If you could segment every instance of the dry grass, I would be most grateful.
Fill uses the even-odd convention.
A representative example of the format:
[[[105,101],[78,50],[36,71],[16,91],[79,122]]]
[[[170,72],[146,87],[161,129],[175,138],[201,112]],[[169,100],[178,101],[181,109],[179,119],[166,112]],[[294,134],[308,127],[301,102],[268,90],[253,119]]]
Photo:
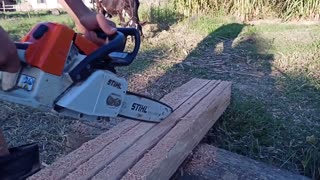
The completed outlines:
[[[44,163],[49,164],[56,158],[64,154],[64,149],[65,135],[68,130],[68,126],[72,123],[71,120],[59,117],[50,113],[46,112],[40,112],[36,110],[30,108],[24,107],[14,104],[2,102],[0,111],[1,127],[5,131],[5,136],[8,141],[9,146],[17,146],[33,142],[36,142],[40,144],[41,157]]]

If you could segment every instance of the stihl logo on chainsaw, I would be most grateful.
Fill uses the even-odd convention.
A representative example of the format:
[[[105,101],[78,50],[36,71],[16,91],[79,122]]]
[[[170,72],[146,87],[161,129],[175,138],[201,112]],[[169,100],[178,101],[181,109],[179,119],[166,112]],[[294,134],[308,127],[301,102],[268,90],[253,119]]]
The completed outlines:
[[[22,74],[18,82],[17,86],[28,91],[31,91],[32,90],[36,80],[34,77],[29,76]]]
[[[137,103],[133,103],[131,109],[131,110],[140,112],[145,113],[147,113],[147,109],[148,107]]]
[[[121,89],[121,83],[118,82],[111,79],[110,79],[107,84],[108,85],[109,85],[118,89]]]

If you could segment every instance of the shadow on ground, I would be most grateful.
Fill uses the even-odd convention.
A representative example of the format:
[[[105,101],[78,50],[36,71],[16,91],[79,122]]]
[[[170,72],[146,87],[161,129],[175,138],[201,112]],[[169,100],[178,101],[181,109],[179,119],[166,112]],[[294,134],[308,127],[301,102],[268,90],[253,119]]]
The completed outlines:
[[[242,31],[250,25],[233,23],[220,26],[201,41],[181,63],[177,63],[167,70],[163,76],[150,82],[147,88],[147,92],[158,99],[175,88],[194,78],[216,79],[232,81],[232,102],[228,109],[202,141],[230,151],[238,153],[263,162],[314,178],[319,177],[319,144],[316,137],[320,137],[319,129],[319,94],[319,90],[308,83],[301,81],[301,76],[296,76],[286,73],[278,74],[274,67],[275,55],[269,52],[271,44],[253,32],[247,34]]]

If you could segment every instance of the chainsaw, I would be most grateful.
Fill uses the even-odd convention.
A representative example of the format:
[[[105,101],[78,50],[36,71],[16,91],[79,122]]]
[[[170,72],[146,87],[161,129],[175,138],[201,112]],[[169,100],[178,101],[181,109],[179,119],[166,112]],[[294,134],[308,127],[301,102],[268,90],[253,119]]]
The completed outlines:
[[[51,22],[43,22],[35,25],[20,41],[15,43],[22,66],[15,88],[10,91],[0,91],[0,100],[7,101],[20,104],[38,109],[42,111],[49,111],[70,117],[85,120],[98,120],[104,117],[122,117],[130,119],[151,122],[160,122],[168,116],[173,111],[171,107],[160,101],[128,91],[128,82],[122,77],[117,76],[115,68],[117,67],[130,65],[133,61],[138,53],[140,46],[140,36],[138,31],[134,28],[117,28],[117,32],[113,36],[108,36],[101,32],[97,32],[98,37],[104,38],[108,38],[109,42],[99,47],[81,35],[65,25]],[[125,50],[127,43],[127,36],[134,37],[134,46],[131,51]]]

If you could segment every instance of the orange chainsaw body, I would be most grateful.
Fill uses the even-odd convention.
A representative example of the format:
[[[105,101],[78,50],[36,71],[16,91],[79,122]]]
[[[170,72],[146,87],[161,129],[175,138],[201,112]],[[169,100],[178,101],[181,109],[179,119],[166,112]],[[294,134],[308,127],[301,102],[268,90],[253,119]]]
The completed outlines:
[[[25,54],[25,58],[28,64],[32,66],[36,67],[42,70],[47,73],[59,76],[62,74],[69,52],[72,43],[82,52],[86,55],[91,53],[99,47],[70,28],[64,25],[50,22],[46,22],[44,23],[40,23],[33,27],[21,40],[22,43],[27,43],[28,47]]]

